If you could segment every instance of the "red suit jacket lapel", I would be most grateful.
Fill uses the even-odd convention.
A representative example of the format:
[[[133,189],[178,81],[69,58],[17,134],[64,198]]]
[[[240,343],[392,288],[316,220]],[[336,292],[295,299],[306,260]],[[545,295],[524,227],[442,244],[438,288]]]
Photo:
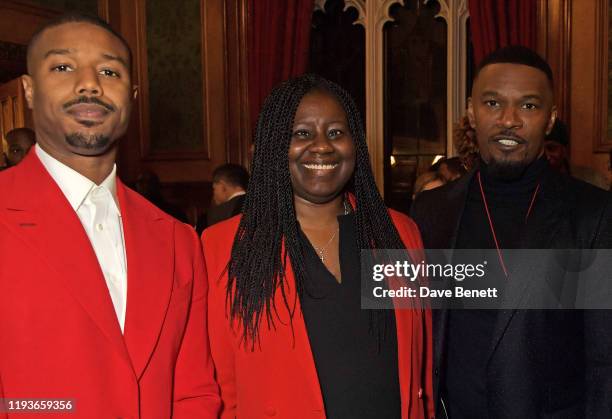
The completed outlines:
[[[127,259],[127,275],[128,281],[127,304],[124,338],[137,378],[141,376],[151,356],[162,327],[174,283],[174,233],[172,223],[152,213],[140,202],[144,200],[128,189],[119,180],[117,190],[121,211]]]
[[[58,186],[45,169],[35,153],[30,153],[15,172],[15,177],[28,176],[27,182],[20,179],[20,184],[29,186],[25,188],[14,188],[14,197],[6,215],[12,222],[17,234],[30,244],[39,259],[46,261],[51,269],[47,278],[50,281],[57,281],[57,285],[67,287],[71,293],[101,331],[126,361],[130,362],[123,340],[110,295],[93,249],[78,217]]]
[[[28,184],[28,188],[14,188],[15,192],[5,213],[18,235],[28,242],[34,252],[51,267],[47,279],[67,288],[100,330],[125,360],[131,364],[137,377],[141,376],[155,347],[164,319],[174,282],[174,232],[171,222],[157,216],[147,209],[143,199],[127,188],[118,179],[117,188],[126,248],[128,288],[126,318],[123,337],[121,332],[107,286],[94,251],[78,217],[58,186],[43,166],[35,153],[30,153],[16,172],[15,177],[28,176],[27,182],[19,178],[19,184]]]

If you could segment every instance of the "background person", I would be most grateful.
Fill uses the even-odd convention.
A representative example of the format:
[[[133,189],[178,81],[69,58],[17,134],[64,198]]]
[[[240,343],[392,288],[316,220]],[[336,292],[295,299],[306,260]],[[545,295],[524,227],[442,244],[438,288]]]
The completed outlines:
[[[460,159],[464,168],[468,172],[479,162],[479,153],[475,130],[470,125],[467,115],[459,119],[459,121],[453,124],[453,144],[458,153]]]
[[[206,226],[210,226],[224,220],[232,217],[240,213],[242,209],[249,180],[249,175],[247,170],[243,166],[229,163],[217,167],[213,172],[213,179],[212,183],[213,191],[213,195],[212,204],[205,215],[201,218],[205,219],[205,224],[197,229],[200,233]]]
[[[413,189],[413,193],[412,200],[414,201],[419,194],[424,191],[434,189],[441,186],[445,184],[445,181],[438,175],[437,171],[426,171],[419,176],[415,181]]]
[[[25,127],[20,128],[16,128],[10,131],[6,135],[6,141],[8,146],[6,158],[9,167],[15,166],[20,163],[27,154],[32,146],[36,143],[36,137],[34,131]]]
[[[445,158],[440,161],[438,167],[437,172],[439,176],[445,183],[453,181],[457,179],[466,174],[466,170],[463,165],[461,159],[458,157],[454,157],[450,158]]]
[[[568,152],[569,136],[567,126],[565,123],[558,119],[557,119],[550,133],[546,137],[544,147],[546,157],[550,167],[560,173],[570,175],[570,168]]]

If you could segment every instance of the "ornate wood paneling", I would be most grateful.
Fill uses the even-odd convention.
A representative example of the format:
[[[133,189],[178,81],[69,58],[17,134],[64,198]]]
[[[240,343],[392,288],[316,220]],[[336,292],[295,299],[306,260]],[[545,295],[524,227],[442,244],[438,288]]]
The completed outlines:
[[[192,94],[202,94],[203,106],[201,147],[197,150],[164,149],[160,150],[151,146],[151,125],[157,122],[150,119],[149,96],[149,81],[147,67],[147,43],[146,0],[136,0],[132,2],[124,2],[117,0],[108,0],[107,12],[110,17],[111,24],[118,28],[130,44],[134,54],[133,81],[140,91],[133,110],[131,125],[121,148],[120,159],[122,174],[128,182],[133,181],[143,168],[151,169],[160,176],[162,182],[198,182],[209,181],[213,168],[226,161],[228,157],[227,124],[229,120],[227,109],[228,87],[226,53],[227,48],[226,27],[226,2],[222,0],[207,0],[200,3],[201,17],[201,29],[202,93],[196,92]],[[180,28],[177,28],[176,42],[180,43]]]
[[[0,0],[0,40],[16,44],[26,45],[35,31],[43,24],[60,14],[60,11],[53,9],[34,5],[18,1],[8,0]]]
[[[609,121],[612,116],[609,112],[609,91],[610,87],[609,83],[610,75],[609,54],[610,30],[609,25],[610,5],[608,0],[596,0],[595,11],[595,36],[594,51],[595,55],[594,72],[594,81],[595,85],[593,122],[594,136],[593,146],[595,152],[605,152],[612,149],[612,137],[609,131]]]
[[[202,62],[203,135],[200,139],[203,146],[200,151],[168,150],[152,150],[150,139],[150,124],[157,122],[150,119],[148,90],[146,19],[146,0],[123,1],[119,0],[99,0],[99,15],[106,17],[110,24],[124,36],[132,48],[134,63],[132,72],[133,84],[138,86],[140,94],[134,102],[128,131],[120,143],[119,166],[121,177],[128,183],[133,183],[141,171],[151,170],[160,177],[164,197],[170,202],[181,207],[194,222],[196,213],[201,213],[209,203],[211,192],[210,183],[213,169],[218,165],[229,161],[246,164],[249,158],[250,128],[248,106],[246,44],[247,17],[246,0],[200,0],[202,41],[200,51]],[[176,28],[176,45],[181,42],[180,26]]]
[[[572,174],[604,187],[608,186],[606,178],[609,174],[608,167],[609,157],[604,152],[612,148],[612,143],[607,134],[608,104],[608,0],[594,0],[586,2],[568,1],[571,32],[569,39],[569,51],[565,66],[571,77],[565,86],[568,91],[570,105],[565,107],[572,110],[567,117],[570,127],[570,149]]]
[[[226,41],[227,67],[226,65],[228,114],[227,125],[228,161],[249,167],[251,156],[250,148],[251,142],[251,125],[248,98],[248,71],[247,48],[247,21],[248,17],[247,0],[236,0],[227,2],[226,22],[227,37]]]
[[[538,52],[545,57],[552,68],[555,82],[555,96],[559,117],[568,123],[570,112],[571,50],[571,2],[567,0],[539,0],[538,5]]]

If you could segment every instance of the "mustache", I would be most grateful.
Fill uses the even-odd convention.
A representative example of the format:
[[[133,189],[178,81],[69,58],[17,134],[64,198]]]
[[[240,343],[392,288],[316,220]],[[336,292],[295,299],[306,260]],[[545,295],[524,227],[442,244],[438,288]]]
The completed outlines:
[[[115,112],[115,107],[102,101],[96,97],[79,96],[79,97],[66,103],[62,106],[65,111],[72,106],[80,104],[95,104],[103,107],[110,112]]]
[[[489,138],[493,141],[499,137],[510,138],[522,143],[526,143],[528,141],[522,137],[518,135],[512,130],[503,130]]]

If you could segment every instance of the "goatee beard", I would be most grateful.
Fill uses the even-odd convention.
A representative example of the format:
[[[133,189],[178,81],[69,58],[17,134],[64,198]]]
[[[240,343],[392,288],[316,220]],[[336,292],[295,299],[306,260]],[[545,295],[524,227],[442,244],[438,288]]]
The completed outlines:
[[[513,181],[522,177],[531,162],[521,161],[498,161],[492,158],[490,162],[487,164],[488,174],[493,178],[504,181]]]
[[[80,133],[67,134],[65,138],[67,143],[74,147],[78,149],[85,150],[89,152],[101,152],[107,149],[107,148],[110,143],[110,137],[105,135],[97,134],[99,135],[91,135],[87,136]]]

